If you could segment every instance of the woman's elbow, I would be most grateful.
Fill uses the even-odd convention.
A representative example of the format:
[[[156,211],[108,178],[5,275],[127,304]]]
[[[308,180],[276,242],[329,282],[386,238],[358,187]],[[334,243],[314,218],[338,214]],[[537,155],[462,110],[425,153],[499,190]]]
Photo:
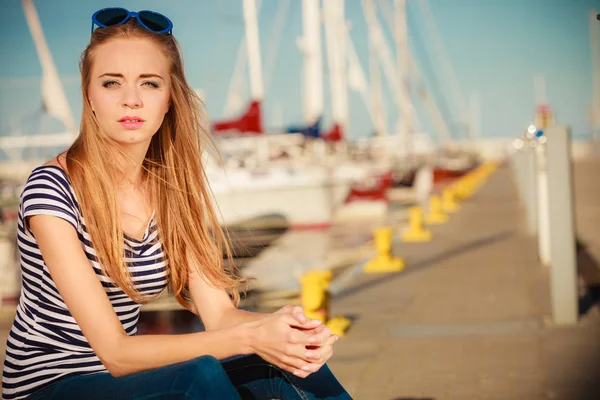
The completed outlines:
[[[122,362],[119,361],[116,356],[105,356],[103,357],[99,356],[100,360],[110,375],[116,378],[124,376],[128,374],[125,367]]]
[[[96,353],[101,362],[112,377],[121,377],[130,373],[129,368],[127,368],[127,363],[123,358],[125,355],[123,350],[122,352],[123,347],[117,341],[109,346],[106,346],[102,349],[98,349]]]

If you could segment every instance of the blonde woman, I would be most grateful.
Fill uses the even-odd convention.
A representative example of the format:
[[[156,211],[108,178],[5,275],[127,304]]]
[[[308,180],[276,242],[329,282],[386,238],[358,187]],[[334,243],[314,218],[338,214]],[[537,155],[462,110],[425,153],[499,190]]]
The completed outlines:
[[[151,11],[131,12],[121,8],[101,9],[92,16],[92,38],[81,59],[83,106],[80,135],[68,150],[31,173],[20,199],[18,239],[22,271],[22,290],[17,312],[7,343],[2,382],[3,399],[221,399],[346,399],[350,398],[326,366],[336,338],[327,327],[305,318],[300,308],[286,307],[273,314],[251,313],[238,309],[239,287],[245,281],[224,267],[222,253],[230,253],[211,203],[210,192],[201,162],[203,121],[198,99],[186,81],[180,52],[169,18]],[[136,335],[140,306],[160,294],[169,285],[180,303],[201,318],[207,331],[183,335]]]

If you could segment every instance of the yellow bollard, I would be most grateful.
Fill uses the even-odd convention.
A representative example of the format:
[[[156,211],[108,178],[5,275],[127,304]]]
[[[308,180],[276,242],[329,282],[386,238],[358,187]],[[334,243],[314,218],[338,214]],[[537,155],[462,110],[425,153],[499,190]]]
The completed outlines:
[[[459,183],[458,187],[459,191],[458,193],[460,198],[463,199],[467,199],[473,194],[474,184],[472,176],[467,176],[463,177]]]
[[[327,322],[327,325],[330,329],[332,334],[334,334],[340,337],[344,336],[345,332],[351,324],[351,320],[342,316],[338,316],[331,319]]]
[[[392,244],[393,232],[392,228],[379,228],[374,233],[374,238],[376,250],[376,257],[366,263],[363,270],[367,273],[375,273],[398,272],[402,271],[405,266],[404,261],[400,258],[396,257],[392,257]]]
[[[447,188],[443,190],[442,199],[442,208],[444,212],[450,213],[458,211],[459,207],[458,203],[455,200],[455,196],[453,190],[449,188]]]
[[[457,199],[464,200],[466,197],[463,195],[465,194],[463,188],[464,186],[463,181],[464,177],[459,180],[458,180],[451,185],[451,189]]]
[[[324,323],[328,320],[329,298],[329,285],[332,275],[331,271],[325,270],[327,271],[310,271],[300,278],[301,284],[301,303],[307,317],[313,319],[318,319]]]
[[[430,200],[430,205],[429,214],[427,215],[425,220],[426,224],[442,224],[447,222],[449,218],[443,211],[442,204],[441,200],[439,196],[432,196]]]
[[[454,196],[462,200],[466,199],[472,196],[489,177],[494,170],[500,165],[496,162],[487,162],[482,164],[456,181],[451,186]]]
[[[432,240],[432,235],[431,231],[425,229],[423,222],[423,212],[421,207],[411,207],[409,210],[409,227],[402,235],[402,242],[426,242]]]
[[[345,332],[350,326],[352,320],[339,316],[329,319],[330,298],[329,291],[330,282],[332,278],[332,272],[328,270],[318,271],[308,271],[301,279],[301,304],[305,314],[308,318],[319,320],[330,328],[333,334],[340,336],[344,336]]]

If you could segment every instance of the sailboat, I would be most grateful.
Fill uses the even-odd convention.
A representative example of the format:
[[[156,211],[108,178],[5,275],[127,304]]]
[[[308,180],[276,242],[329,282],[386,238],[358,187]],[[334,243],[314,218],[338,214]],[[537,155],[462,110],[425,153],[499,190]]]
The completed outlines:
[[[32,0],[22,0],[22,5],[28,26],[31,33],[42,68],[41,95],[43,112],[63,123],[65,131],[61,133],[30,135],[14,135],[0,138],[0,147],[4,152],[8,159],[2,162],[2,168],[0,168],[0,180],[23,180],[41,160],[23,160],[21,150],[29,148],[38,148],[67,147],[71,144],[78,134],[78,130],[50,51],[46,42],[37,12]]]
[[[372,173],[372,167],[353,163],[339,163],[327,156],[327,150],[318,136],[307,132],[318,131],[323,106],[321,66],[319,0],[303,0],[304,35],[302,39],[302,47],[305,54],[305,126],[297,129],[295,133],[288,129],[288,133],[268,133],[263,124],[262,107],[264,93],[255,0],[243,0],[245,31],[244,39],[247,52],[251,99],[246,109],[240,116],[215,122],[212,127],[219,150],[224,150],[225,156],[232,155],[233,160],[226,159],[224,168],[213,165],[209,175],[216,201],[222,212],[224,222],[253,217],[263,214],[281,213],[296,227],[317,227],[328,226],[334,213],[347,200],[352,186],[357,182],[367,180]],[[245,154],[248,158],[242,161],[239,154]],[[284,153],[286,157],[273,157]]]
[[[440,183],[463,175],[474,167],[477,161],[473,154],[463,151],[458,143],[454,140],[434,98],[430,95],[426,84],[408,44],[406,9],[406,0],[395,0],[393,10],[387,2],[379,2],[385,22],[395,36],[397,63],[394,62],[393,52],[389,48],[377,16],[376,3],[363,0],[362,5],[368,28],[370,51],[370,69],[377,72],[380,64],[389,85],[393,88],[393,102],[399,109],[399,118],[396,124],[396,133],[387,133],[384,120],[377,125],[379,133],[376,137],[367,139],[371,148],[375,149],[383,147],[389,149],[394,162],[394,186],[411,186],[423,165],[431,167],[433,182]],[[411,87],[417,88],[420,98],[433,123],[437,137],[437,144],[432,140],[431,135],[421,132],[420,124],[411,99]],[[426,26],[437,39],[436,33],[426,0],[418,0],[426,22]],[[443,53],[443,47],[438,39],[436,48],[440,54],[435,58],[443,61],[444,69],[453,79],[454,75],[451,65]],[[462,97],[457,95],[457,101],[462,107]],[[378,73],[373,84],[378,85]],[[373,101],[382,103],[376,96]],[[458,88],[455,93],[461,94]]]
[[[32,159],[26,160],[22,158],[22,150],[29,148],[66,148],[72,143],[78,132],[61,82],[43,33],[38,14],[32,0],[22,0],[22,4],[28,26],[31,33],[42,68],[42,79],[41,84],[42,106],[44,112],[62,122],[66,132],[54,134],[41,134],[30,136],[16,136],[0,137],[0,147],[8,158],[0,163],[0,183],[2,195],[2,215],[0,229],[0,306],[14,305],[20,289],[20,272],[16,247],[16,209],[23,184],[32,169],[40,165],[46,160]]]

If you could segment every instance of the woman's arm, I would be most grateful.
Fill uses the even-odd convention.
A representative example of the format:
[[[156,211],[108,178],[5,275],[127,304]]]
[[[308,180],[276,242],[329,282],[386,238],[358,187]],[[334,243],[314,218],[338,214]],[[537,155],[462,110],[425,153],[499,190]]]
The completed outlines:
[[[260,313],[237,309],[233,304],[229,296],[225,290],[213,287],[203,275],[199,273],[197,268],[190,264],[190,293],[200,317],[204,324],[206,330],[224,329],[249,322],[260,320],[271,314]],[[308,320],[300,306],[295,307],[288,305],[276,312],[278,314],[291,314],[297,322],[305,329],[313,329],[319,325],[318,321],[312,321]]]
[[[210,355],[220,358],[251,352],[246,342],[247,335],[242,328],[175,336],[165,335],[131,336],[127,335],[95,273],[83,251],[73,227],[65,221],[51,216],[40,215],[29,218],[30,228],[35,237],[51,276],[71,314],[78,324],[94,351],[112,375],[118,376],[154,368],[183,361],[203,355]]]
[[[301,377],[305,377],[319,369],[331,356],[333,352],[332,346],[337,339],[337,335],[332,335],[330,329],[316,320],[309,320],[305,315],[302,307],[287,305],[272,314],[255,313],[235,308],[233,304],[225,290],[216,288],[190,263],[190,293],[200,317],[209,332],[217,331],[247,324],[258,325],[270,317],[278,315],[286,315],[293,318],[294,325],[290,327],[297,329],[296,336],[309,342],[308,346],[304,348],[304,358],[305,362],[301,367],[302,371],[290,371]],[[278,359],[276,355],[270,354],[266,345],[260,345],[261,340],[270,341],[269,335],[263,335],[250,341],[250,346],[258,348],[253,351],[268,361],[285,368],[286,361],[285,357]]]
[[[204,276],[199,273],[198,269],[191,264],[189,274],[190,278],[189,287],[190,293],[199,315],[207,331],[232,327],[243,323],[257,321],[265,317],[268,314],[250,312],[238,309],[234,306],[229,296],[225,290],[212,286]]]
[[[190,293],[200,317],[204,324],[206,330],[211,330],[227,328],[249,322],[257,321],[265,317],[269,314],[248,311],[237,309],[233,304],[229,296],[225,290],[216,288],[210,284],[206,278],[198,272],[197,268],[192,266],[190,269]],[[305,315],[301,307],[285,306],[276,313],[288,313],[294,316],[295,320],[299,323],[304,324],[308,323],[307,329],[314,328],[317,324],[308,320]]]
[[[211,355],[219,359],[239,354],[248,354],[256,351],[257,335],[269,335],[273,340],[274,354],[286,352],[288,357],[287,369],[301,368],[303,355],[301,347],[296,345],[290,346],[290,340],[297,342],[303,338],[289,336],[289,326],[294,324],[293,317],[267,320],[260,324],[247,323],[233,327],[198,333],[182,335],[154,335],[128,336],[125,331],[82,249],[75,230],[72,225],[62,219],[46,215],[37,215],[29,218],[30,230],[34,235],[53,280],[66,305],[96,354],[112,376],[120,376],[155,368],[184,361],[204,355]]]

